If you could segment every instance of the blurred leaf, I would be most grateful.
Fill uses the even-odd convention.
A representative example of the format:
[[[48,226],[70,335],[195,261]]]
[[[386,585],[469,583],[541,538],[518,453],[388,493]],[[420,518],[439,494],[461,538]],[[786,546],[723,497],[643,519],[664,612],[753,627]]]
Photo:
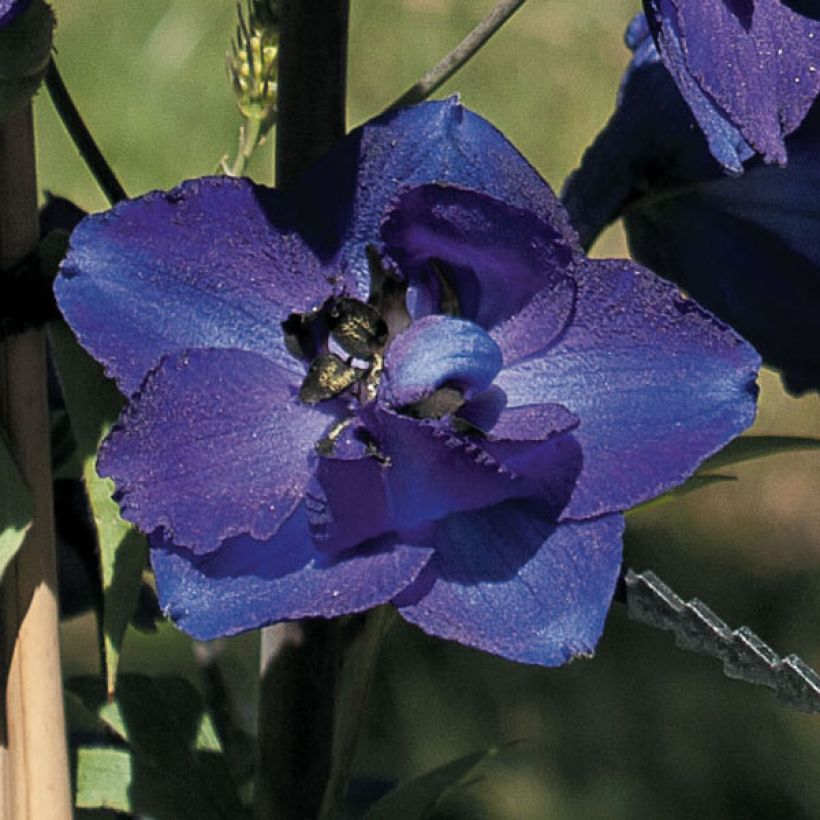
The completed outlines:
[[[131,812],[132,806],[129,794],[132,785],[134,763],[131,753],[120,748],[100,747],[88,748],[80,747],[77,753],[77,783],[75,803],[78,808],[108,808],[123,812]]]
[[[0,581],[8,565],[15,556],[31,526],[33,514],[33,502],[30,492],[21,475],[12,455],[9,445],[2,431],[0,430],[0,500]]]
[[[117,504],[112,499],[114,483],[98,476],[95,466],[97,449],[122,409],[123,400],[115,385],[105,377],[102,368],[82,350],[64,323],[53,323],[51,327],[52,345],[66,405],[83,468],[83,476],[98,537],[104,600],[103,621],[104,664],[109,695],[114,692],[119,658],[127,626],[135,607],[146,559],[147,547],[144,536],[121,518]]]
[[[469,754],[419,776],[399,786],[375,803],[365,816],[365,820],[424,820],[441,802],[453,790],[468,783],[479,764],[497,755],[499,750],[496,746],[487,750]]]
[[[718,453],[705,461],[700,468],[699,473],[717,470],[747,461],[782,453],[803,450],[820,450],[820,439],[794,436],[756,435],[738,437],[732,441]]]
[[[635,512],[640,511],[663,504],[674,499],[718,483],[734,482],[738,480],[736,476],[716,473],[703,474],[696,473],[678,487],[659,496],[636,506],[626,511],[627,517]]]
[[[820,450],[820,439],[793,436],[752,435],[736,438],[719,452],[702,463],[698,471],[680,486],[656,498],[634,507],[628,513],[646,509],[715,484],[736,481],[738,477],[722,473],[714,472],[743,462],[788,452],[803,450]]]
[[[201,696],[190,682],[176,677],[151,678],[138,675],[125,675],[120,679],[116,697],[110,701],[100,681],[95,678],[76,678],[68,682],[69,693],[107,729],[123,742],[131,761],[129,797],[132,811],[149,815],[159,820],[217,820],[240,820],[246,816],[246,811],[239,801],[235,786],[221,752],[221,747],[209,715],[205,712]],[[120,758],[114,763],[93,761],[101,773],[97,779],[87,778],[85,782],[93,785],[98,792],[87,790],[86,794],[102,795],[104,765],[126,767]],[[117,807],[111,802],[89,803],[87,798],[82,807]],[[119,792],[112,790],[104,794],[112,800],[118,797]],[[81,772],[78,768],[78,799]]]

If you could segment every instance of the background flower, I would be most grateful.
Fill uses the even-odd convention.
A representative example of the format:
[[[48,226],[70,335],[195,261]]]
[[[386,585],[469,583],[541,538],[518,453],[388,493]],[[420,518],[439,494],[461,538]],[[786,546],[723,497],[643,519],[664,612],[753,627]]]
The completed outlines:
[[[672,487],[753,419],[756,355],[744,342],[698,307],[632,263],[587,261],[557,199],[519,153],[490,125],[451,99],[385,115],[349,135],[286,194],[232,179],[197,179],[166,194],[156,192],[81,223],[56,289],[61,308],[82,342],[132,396],[129,408],[101,451],[100,470],[116,479],[123,514],[152,534],[152,557],[162,604],[179,626],[205,639],[285,619],[338,615],[394,600],[403,616],[427,631],[518,660],[551,665],[593,650],[619,573],[622,510]],[[352,354],[344,323],[372,327],[372,347]],[[366,325],[369,310],[385,325]]]
[[[777,0],[643,0],[647,19],[662,59],[706,137],[713,156],[727,169],[737,173],[742,172],[742,163],[753,151],[761,154],[767,162],[786,163],[784,138],[799,126],[820,91],[820,23]]]
[[[606,224],[623,215],[632,255],[657,273],[677,283],[754,343],[768,363],[781,370],[787,387],[796,392],[820,388],[820,325],[817,321],[820,290],[820,199],[817,195],[820,173],[820,109],[816,104],[800,128],[784,141],[790,156],[786,168],[768,165],[759,157],[747,162],[743,176],[728,176],[712,156],[685,103],[648,37],[633,39],[641,31],[638,23],[631,28],[635,57],[626,74],[615,114],[584,156],[581,166],[568,180],[563,199],[586,247],[590,244]]]

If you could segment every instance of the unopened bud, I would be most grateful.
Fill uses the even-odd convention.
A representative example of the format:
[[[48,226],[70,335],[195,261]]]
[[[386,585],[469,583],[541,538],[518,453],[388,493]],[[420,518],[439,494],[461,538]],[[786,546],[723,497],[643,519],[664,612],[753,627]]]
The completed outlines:
[[[278,18],[278,3],[273,0],[249,0],[246,17],[238,6],[239,23],[231,51],[227,56],[227,63],[239,109],[245,118],[260,121],[262,136],[268,131],[275,121],[277,98]]]

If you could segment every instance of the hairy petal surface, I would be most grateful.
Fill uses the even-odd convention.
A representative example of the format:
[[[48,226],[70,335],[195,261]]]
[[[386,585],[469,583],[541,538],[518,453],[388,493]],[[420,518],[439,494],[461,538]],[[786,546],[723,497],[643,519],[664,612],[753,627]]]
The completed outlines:
[[[721,120],[737,128],[746,140],[769,162],[786,163],[785,137],[799,126],[820,91],[820,23],[795,11],[779,0],[645,0],[644,6],[660,55],[710,142],[712,149],[720,139]]]
[[[326,412],[297,402],[292,375],[270,359],[243,350],[196,350],[165,359],[149,377],[103,445],[97,464],[101,474],[115,479],[122,515],[148,533],[162,526],[171,540],[197,554],[218,549],[225,538],[245,532],[259,540],[272,536],[301,501],[312,472],[315,445],[333,419]]]
[[[206,640],[281,621],[312,617],[332,617],[365,610],[386,602],[415,579],[430,557],[432,550],[425,547],[395,545],[391,540],[383,539],[362,545],[356,550],[336,557],[316,550],[312,543],[304,505],[300,505],[275,535],[267,541],[257,541],[245,535],[229,539],[218,552],[205,556],[198,556],[174,545],[158,533],[151,537],[151,561],[156,575],[161,607],[181,629],[197,639]]]
[[[544,334],[556,335],[562,329],[572,305],[570,281],[563,273],[576,253],[575,243],[530,210],[524,210],[487,195],[451,186],[427,185],[412,189],[400,197],[382,226],[382,235],[387,253],[394,259],[409,282],[417,315],[438,312],[450,296],[457,302],[459,315],[490,330],[528,305],[538,291],[548,290],[553,298],[549,304],[543,306]]]
[[[350,133],[304,174],[296,192],[310,244],[323,260],[336,259],[342,270],[358,278],[360,292],[366,292],[369,277],[364,249],[379,236],[379,228],[391,202],[401,190],[427,183],[448,183],[483,192],[530,211],[553,227],[571,244],[576,235],[550,187],[520,153],[499,131],[478,115],[466,110],[455,97],[442,101],[432,101],[386,113]]]
[[[137,389],[148,370],[165,354],[198,347],[246,349],[274,357],[284,368],[300,367],[285,350],[280,324],[291,312],[307,310],[331,295],[326,273],[297,233],[285,196],[245,180],[218,177],[188,181],[168,193],[155,192],[86,218],[73,233],[70,250],[54,288],[60,308],[85,348],[103,364],[127,395]]]
[[[521,662],[552,666],[561,665],[574,657],[591,655],[602,630],[620,568],[623,519],[619,514],[579,523],[557,524],[533,502],[509,502],[483,510],[450,516],[437,524],[424,541],[435,547],[435,555],[415,583],[394,600],[402,616],[428,633]]]
[[[509,407],[554,401],[563,404],[581,420],[574,434],[583,451],[583,467],[563,518],[582,518],[625,509],[659,494],[688,478],[701,461],[751,424],[754,417],[756,389],[754,382],[759,359],[754,350],[727,327],[646,270],[626,261],[589,261],[577,274],[579,288],[573,321],[559,342],[544,353],[502,370],[495,383],[506,392]]]

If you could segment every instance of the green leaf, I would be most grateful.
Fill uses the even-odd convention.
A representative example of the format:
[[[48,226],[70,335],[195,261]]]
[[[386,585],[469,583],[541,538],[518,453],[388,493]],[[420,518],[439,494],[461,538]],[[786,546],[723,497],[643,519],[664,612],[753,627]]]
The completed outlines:
[[[7,567],[18,551],[32,523],[33,513],[33,501],[29,489],[21,475],[12,455],[9,443],[0,429],[0,581]]]
[[[718,483],[737,481],[738,477],[716,471],[748,461],[788,452],[803,450],[820,450],[820,439],[806,437],[763,435],[750,435],[736,438],[719,452],[702,463],[697,472],[677,488],[637,506],[628,511],[628,515],[665,503],[673,499]]]
[[[129,794],[134,778],[134,761],[131,753],[120,748],[102,747],[87,748],[82,746],[77,753],[77,783],[75,801],[76,807],[89,809],[104,808],[130,813],[133,809]]]
[[[117,504],[112,499],[114,483],[98,475],[95,468],[97,449],[122,409],[123,399],[114,384],[104,376],[102,368],[82,350],[67,327],[61,323],[51,325],[51,340],[64,397],[82,466],[83,477],[98,537],[104,601],[102,625],[106,678],[109,695],[115,691],[118,663],[126,630],[137,600],[147,553],[146,540],[136,529],[121,518]]]
[[[457,759],[411,780],[401,785],[374,804],[365,816],[365,820],[423,820],[455,789],[466,784],[470,780],[479,764],[497,755],[500,751],[496,746],[488,750],[472,753]],[[514,744],[507,744],[506,749]]]
[[[750,435],[736,438],[720,451],[702,464],[699,473],[715,471],[747,461],[782,453],[803,450],[820,450],[820,439],[794,436],[756,435]]]
[[[238,799],[236,787],[224,759],[218,738],[198,692],[189,681],[174,677],[151,678],[138,675],[125,675],[120,679],[115,699],[109,700],[101,682],[95,678],[76,678],[68,682],[69,693],[108,730],[121,740],[131,760],[129,798],[131,802],[129,811],[149,815],[159,820],[240,820],[248,814]],[[86,796],[80,805],[80,772],[78,768],[78,806],[85,808],[116,807],[111,803],[91,803]],[[103,794],[99,776],[94,782],[97,793],[86,790],[85,794]],[[112,788],[107,794],[113,800],[119,794]],[[124,769],[122,759],[115,762]]]

